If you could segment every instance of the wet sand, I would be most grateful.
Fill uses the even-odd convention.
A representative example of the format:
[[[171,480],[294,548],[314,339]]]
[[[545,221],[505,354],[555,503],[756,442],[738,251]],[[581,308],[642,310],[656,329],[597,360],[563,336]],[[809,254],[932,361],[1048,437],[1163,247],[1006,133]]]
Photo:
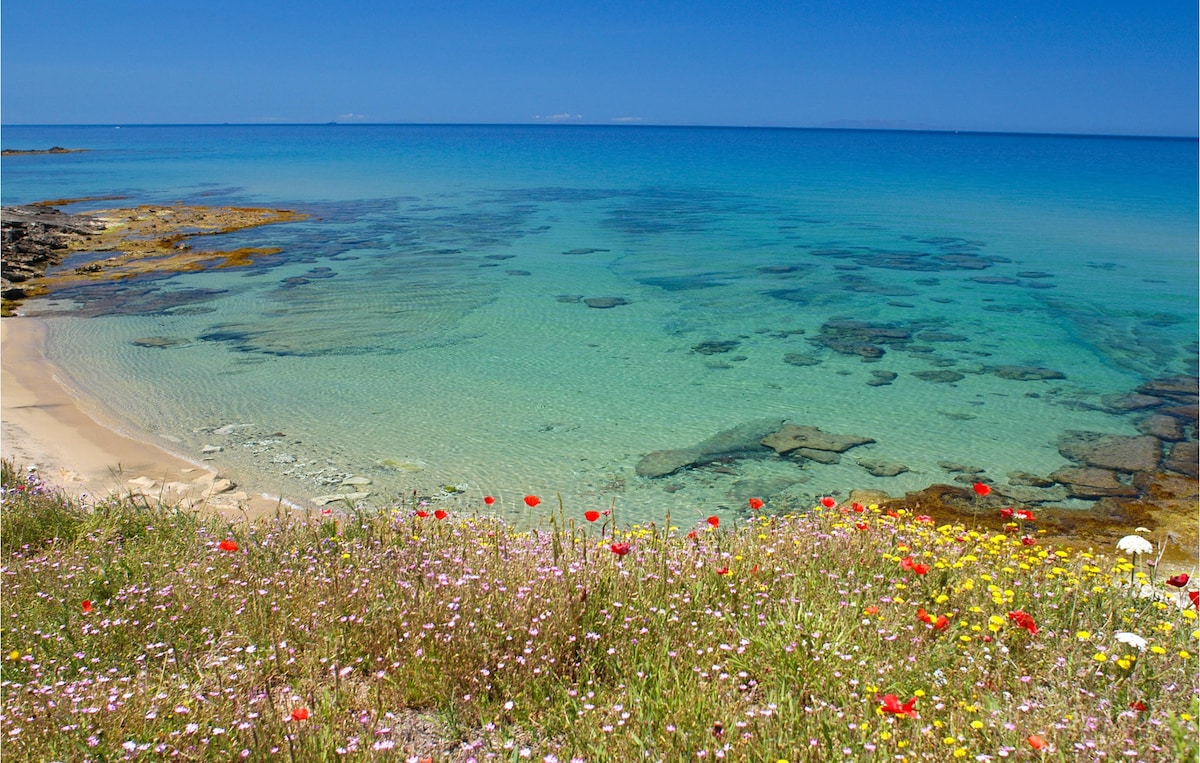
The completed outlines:
[[[21,469],[36,468],[44,480],[76,497],[82,494],[93,496],[140,494],[153,501],[210,509],[224,513],[259,515],[276,511],[280,501],[236,487],[208,468],[177,455],[150,434],[133,430],[73,388],[64,373],[45,358],[44,349],[48,330],[42,321],[24,317],[0,319],[0,453]]]

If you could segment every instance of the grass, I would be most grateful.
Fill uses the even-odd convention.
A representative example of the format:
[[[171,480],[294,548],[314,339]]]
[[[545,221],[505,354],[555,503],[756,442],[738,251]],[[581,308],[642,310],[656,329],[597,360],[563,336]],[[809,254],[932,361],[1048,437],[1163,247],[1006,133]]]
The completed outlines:
[[[691,518],[682,527],[613,527],[611,514],[592,522],[558,505],[542,528],[525,533],[487,516],[418,516],[418,506],[247,523],[116,499],[85,507],[3,464],[1,738],[5,760],[227,759],[468,761],[897,760],[1195,760],[1197,755],[1197,617],[1187,592],[1153,581],[1127,557],[1045,545],[1029,526],[1014,535],[935,525],[923,518],[848,505],[820,506],[800,515],[771,516],[769,504],[730,528]]]

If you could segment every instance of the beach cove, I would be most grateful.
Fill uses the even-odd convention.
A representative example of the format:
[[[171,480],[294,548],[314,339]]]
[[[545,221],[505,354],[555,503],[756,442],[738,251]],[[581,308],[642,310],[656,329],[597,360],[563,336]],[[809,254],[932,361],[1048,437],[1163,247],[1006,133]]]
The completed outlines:
[[[85,396],[97,399],[135,430],[234,482],[304,503],[340,495],[381,506],[417,490],[429,500],[462,511],[476,510],[483,494],[497,494],[503,515],[521,518],[520,495],[562,493],[569,506],[617,505],[637,519],[713,511],[736,517],[751,495],[784,509],[857,489],[902,496],[935,485],[993,484],[999,500],[1076,509],[1157,492],[1187,505],[1186,486],[1151,490],[1130,478],[1163,467],[1177,480],[1194,454],[1194,296],[1184,287],[1194,275],[1186,241],[1195,219],[1169,182],[1138,185],[1127,152],[1192,150],[1192,145],[976,136],[978,154],[944,136],[843,135],[793,135],[682,131],[671,141],[614,135],[507,130],[276,132],[211,130],[247,141],[212,145],[202,159],[172,155],[170,130],[143,134],[152,140],[71,155],[6,157],[5,204],[120,193],[136,204],[201,203],[291,208],[308,220],[228,234],[231,247],[276,251],[236,267],[63,292],[22,307],[45,323],[50,358]],[[953,162],[986,158],[999,149],[1043,163],[1048,148],[1065,146],[1111,158],[1115,174],[1071,173],[1060,163],[1034,180],[953,172]],[[297,151],[322,184],[306,189],[285,163],[249,176],[234,165],[265,149]],[[942,165],[920,174],[895,162],[897,144],[932,147]],[[83,162],[52,191],[35,170],[10,162]],[[831,139],[852,153],[836,167],[812,163]],[[726,163],[695,164],[669,148],[677,142]],[[1054,227],[1032,214],[1029,198],[1055,205]],[[399,173],[357,173],[362,161],[382,159]],[[86,163],[97,160],[112,174],[99,186]],[[907,182],[926,195],[905,200],[893,194]],[[558,151],[562,168],[539,162],[538,151]],[[590,150],[620,148],[607,167]],[[334,147],[307,154],[317,133]],[[762,444],[782,432],[796,447]],[[765,149],[793,151],[768,165]],[[821,437],[864,440],[846,448]],[[170,173],[143,161],[167,157]],[[1147,436],[1159,442],[1160,458],[1151,458]],[[61,136],[42,145],[84,145]]]

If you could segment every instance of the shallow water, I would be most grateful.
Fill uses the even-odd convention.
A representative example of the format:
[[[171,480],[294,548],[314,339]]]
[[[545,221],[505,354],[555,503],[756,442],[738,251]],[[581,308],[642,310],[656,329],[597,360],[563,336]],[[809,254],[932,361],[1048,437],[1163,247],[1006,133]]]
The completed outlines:
[[[899,493],[953,478],[938,462],[974,465],[999,482],[1012,470],[1046,474],[1065,463],[1054,444],[1070,428],[1133,434],[1132,418],[1103,408],[1101,396],[1131,391],[1147,379],[1197,370],[1196,141],[909,133],[661,128],[362,126],[259,127],[5,128],[5,148],[62,145],[94,149],[80,154],[4,158],[3,202],[125,193],[132,202],[248,204],[309,210],[311,221],[234,233],[220,246],[281,246],[284,252],[252,269],[191,274],[29,303],[25,312],[53,315],[51,355],[81,386],[142,428],[169,438],[188,456],[219,444],[213,463],[250,485],[300,499],[332,492],[347,474],[369,477],[372,502],[457,485],[452,503],[475,508],[486,492],[515,517],[524,515],[520,495],[560,493],[570,510],[617,505],[625,520],[708,516],[762,495],[780,504],[863,487]],[[770,417],[875,439],[827,465],[768,457],[722,462],[655,480],[637,476],[635,466],[648,451],[688,447],[735,426]],[[892,477],[873,477],[857,460],[899,461],[910,470]],[[1006,379],[1009,365],[1054,370],[1063,378]],[[862,357],[863,329],[852,321],[869,322],[875,357]],[[167,349],[134,344],[147,336],[177,341]],[[584,300],[611,297],[625,304],[597,309]]]

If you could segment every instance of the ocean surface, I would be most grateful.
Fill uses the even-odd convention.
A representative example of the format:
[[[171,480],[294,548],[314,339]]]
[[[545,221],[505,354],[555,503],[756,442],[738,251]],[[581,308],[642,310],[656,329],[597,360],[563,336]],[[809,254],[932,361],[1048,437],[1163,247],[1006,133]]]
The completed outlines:
[[[817,130],[549,126],[238,126],[4,127],[3,148],[85,147],[84,153],[3,158],[3,204],[107,195],[125,199],[72,204],[71,211],[174,202],[287,208],[308,212],[310,220],[194,241],[196,247],[279,246],[284,251],[248,269],[208,271],[65,294],[25,304],[24,313],[50,318],[50,357],[85,391],[135,425],[252,488],[298,500],[356,490],[376,507],[417,494],[468,512],[488,493],[511,518],[534,521],[520,497],[531,493],[573,512],[616,505],[622,522],[734,515],[754,496],[779,509],[864,487],[899,494],[972,473],[1002,484],[1016,471],[1045,475],[1066,463],[1055,443],[1066,429],[1135,434],[1133,417],[1110,403],[1149,379],[1197,372],[1197,144],[1196,140]],[[639,476],[637,465],[648,452],[691,448],[732,428],[755,429],[782,420],[872,440],[824,463],[761,453],[722,459],[662,477]]]

